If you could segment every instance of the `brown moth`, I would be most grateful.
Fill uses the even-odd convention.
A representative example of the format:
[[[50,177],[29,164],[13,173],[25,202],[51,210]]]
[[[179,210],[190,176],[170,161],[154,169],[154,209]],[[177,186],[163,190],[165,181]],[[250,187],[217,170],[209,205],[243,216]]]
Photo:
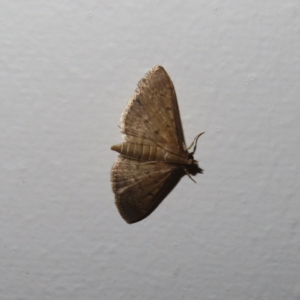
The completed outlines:
[[[121,131],[125,141],[110,148],[120,154],[111,171],[112,190],[115,194],[115,202],[120,214],[128,224],[137,222],[147,217],[154,210],[176,185],[182,176],[186,174],[193,180],[190,174],[202,173],[197,161],[193,158],[196,148],[197,140],[204,132],[197,135],[190,147],[186,147],[177,100],[175,91],[172,81],[162,66],[156,66],[139,82],[135,94],[130,100],[121,117]],[[189,154],[188,150],[195,144],[193,151]]]

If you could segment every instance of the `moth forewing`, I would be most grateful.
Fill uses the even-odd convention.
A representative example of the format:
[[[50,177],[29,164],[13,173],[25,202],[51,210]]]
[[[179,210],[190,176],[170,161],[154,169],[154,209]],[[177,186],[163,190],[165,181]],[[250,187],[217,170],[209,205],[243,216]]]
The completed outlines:
[[[111,149],[118,152],[120,156],[112,168],[111,174],[112,188],[115,195],[116,204],[121,215],[130,224],[141,220],[148,216],[161,202],[175,186],[185,173],[195,175],[202,171],[193,157],[196,147],[192,153],[187,153],[175,90],[172,81],[162,66],[155,66],[139,83],[135,95],[131,98],[121,117],[121,130],[125,142],[112,146]],[[193,140],[197,142],[199,135]]]

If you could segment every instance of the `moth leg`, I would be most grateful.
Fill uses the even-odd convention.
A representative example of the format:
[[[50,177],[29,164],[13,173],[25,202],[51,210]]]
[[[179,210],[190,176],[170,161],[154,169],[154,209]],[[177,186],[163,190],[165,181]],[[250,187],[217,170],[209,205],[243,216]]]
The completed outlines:
[[[204,135],[204,132],[203,132],[199,134],[194,138],[194,139],[192,143],[186,150],[188,150],[192,148],[195,143],[195,145],[194,149],[192,153],[193,155],[195,153],[198,139],[203,133]]]
[[[196,182],[191,176],[187,169],[184,167],[183,168],[185,172],[191,180],[195,183],[196,183]]]

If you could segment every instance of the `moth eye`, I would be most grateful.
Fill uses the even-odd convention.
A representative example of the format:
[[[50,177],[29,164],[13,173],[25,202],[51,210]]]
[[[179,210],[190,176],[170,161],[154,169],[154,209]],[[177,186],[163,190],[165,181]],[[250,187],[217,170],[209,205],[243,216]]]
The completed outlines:
[[[194,157],[192,153],[189,153],[188,155],[188,159],[193,160],[194,160]]]

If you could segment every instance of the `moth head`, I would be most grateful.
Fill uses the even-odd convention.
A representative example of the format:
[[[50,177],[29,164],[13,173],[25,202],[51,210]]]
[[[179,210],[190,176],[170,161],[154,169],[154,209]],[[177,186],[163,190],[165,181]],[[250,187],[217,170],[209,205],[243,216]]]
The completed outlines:
[[[194,146],[193,151],[190,153],[188,153],[188,172],[193,175],[195,175],[198,173],[203,173],[203,170],[199,167],[198,162],[197,160],[194,160],[194,154],[196,151],[197,144],[198,138],[205,132],[201,132],[203,133],[198,134],[195,138],[191,145],[188,149],[192,148],[194,144]],[[189,177],[194,181],[190,176]]]

